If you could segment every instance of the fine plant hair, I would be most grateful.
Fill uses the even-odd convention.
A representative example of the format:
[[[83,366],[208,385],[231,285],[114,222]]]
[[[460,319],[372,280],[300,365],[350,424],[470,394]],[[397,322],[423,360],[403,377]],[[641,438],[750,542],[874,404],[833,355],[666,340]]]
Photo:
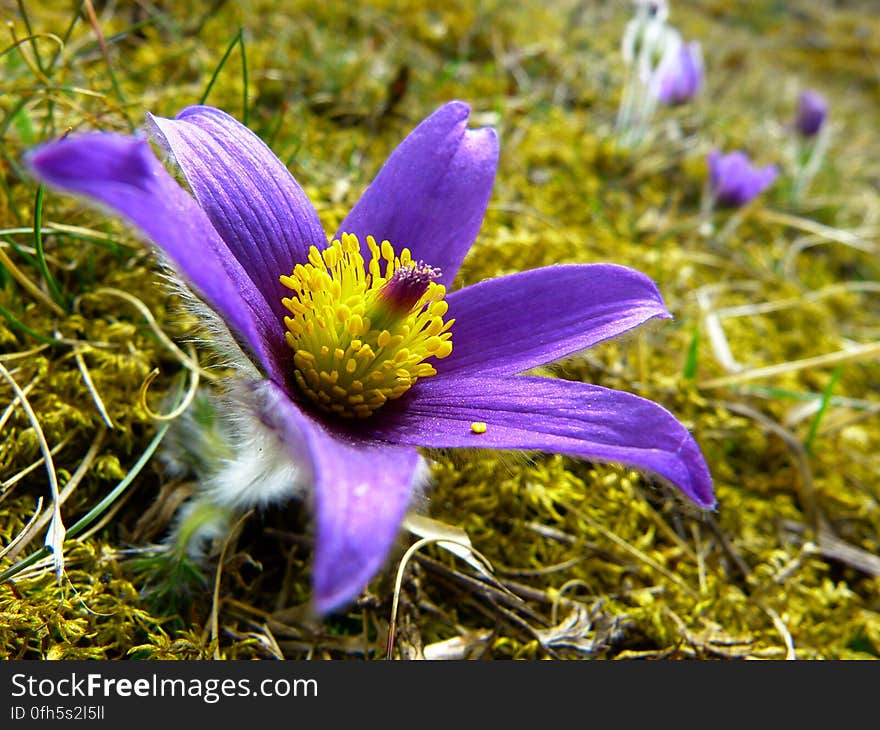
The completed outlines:
[[[197,324],[193,332],[184,338],[202,351],[206,351],[214,355],[209,367],[219,370],[232,370],[236,376],[249,380],[256,380],[260,378],[260,372],[249,357],[245,353],[243,345],[239,343],[219,314],[204,302],[180,277],[176,272],[173,265],[164,254],[153,247],[158,265],[159,275],[169,293],[177,296],[183,309]]]

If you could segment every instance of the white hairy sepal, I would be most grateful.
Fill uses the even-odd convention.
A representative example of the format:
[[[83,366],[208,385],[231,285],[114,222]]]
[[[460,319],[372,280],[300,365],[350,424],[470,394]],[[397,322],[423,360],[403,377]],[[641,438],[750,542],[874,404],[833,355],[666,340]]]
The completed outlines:
[[[270,424],[274,422],[267,415],[273,407],[272,392],[265,381],[255,382],[235,379],[231,384],[227,392],[218,396],[217,412],[227,441],[228,455],[217,462],[211,472],[201,480],[200,491],[214,503],[238,511],[269,506],[296,497],[304,497],[311,479],[311,465],[303,455],[294,454],[281,432]]]
[[[166,545],[176,554],[194,559],[206,557],[217,542],[225,539],[238,517],[251,508],[262,508],[306,495],[310,476],[310,465],[294,458],[278,432],[266,423],[267,390],[262,383],[235,378],[227,382],[224,392],[201,391],[190,408],[177,421],[169,434],[168,444],[161,457],[170,470],[180,476],[188,472],[196,477],[197,493],[181,507]]]

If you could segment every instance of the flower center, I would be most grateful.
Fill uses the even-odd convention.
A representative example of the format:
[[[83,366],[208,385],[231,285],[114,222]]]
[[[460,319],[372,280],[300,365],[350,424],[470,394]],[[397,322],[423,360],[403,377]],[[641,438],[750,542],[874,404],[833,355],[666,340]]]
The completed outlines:
[[[372,257],[366,266],[357,236],[345,234],[321,252],[312,245],[306,264],[297,264],[290,276],[280,276],[280,282],[294,293],[281,301],[292,315],[285,318],[287,344],[294,350],[294,377],[302,392],[323,410],[346,418],[367,417],[389,400],[400,397],[419,379],[437,374],[427,358],[445,359],[452,351],[450,328],[455,320],[443,321],[449,305],[444,301],[445,287],[434,281],[441,272],[421,262],[414,262],[406,247],[397,256],[388,240],[378,245],[371,235],[366,240]]]

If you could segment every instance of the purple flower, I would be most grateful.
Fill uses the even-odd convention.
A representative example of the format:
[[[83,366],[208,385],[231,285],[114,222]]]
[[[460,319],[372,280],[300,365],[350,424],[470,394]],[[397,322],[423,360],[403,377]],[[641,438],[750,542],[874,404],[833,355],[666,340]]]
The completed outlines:
[[[319,612],[331,611],[354,598],[383,564],[410,501],[420,447],[542,450],[631,465],[669,481],[702,508],[714,506],[711,478],[700,450],[686,428],[661,406],[630,394],[583,383],[519,374],[635,328],[649,319],[670,317],[653,282],[639,272],[611,264],[557,265],[488,280],[445,294],[482,223],[497,168],[498,144],[493,129],[467,130],[468,106],[452,101],[423,121],[398,147],[342,223],[329,246],[316,211],[287,169],[260,139],[222,111],[201,105],[185,109],[174,119],[149,117],[158,138],[175,157],[195,198],[183,190],[152,154],[146,141],[110,133],[89,133],[48,144],[30,153],[29,164],[37,177],[61,190],[84,195],[117,211],[143,231],[229,326],[265,377],[254,387],[262,392],[261,418],[308,473],[314,488],[317,527],[313,569],[314,603]]]
[[[666,52],[655,73],[652,84],[653,93],[663,104],[676,105],[685,103],[694,97],[701,88],[703,81],[703,65],[701,47],[698,41],[686,43],[679,41]]]
[[[828,102],[824,96],[812,90],[805,90],[800,95],[797,115],[794,124],[797,131],[805,137],[812,137],[816,135],[824,124],[828,111]]]
[[[715,203],[725,207],[740,207],[751,201],[772,184],[779,172],[776,164],[760,168],[755,167],[744,152],[738,151],[723,155],[716,149],[709,153],[707,159],[710,176],[710,186]]]

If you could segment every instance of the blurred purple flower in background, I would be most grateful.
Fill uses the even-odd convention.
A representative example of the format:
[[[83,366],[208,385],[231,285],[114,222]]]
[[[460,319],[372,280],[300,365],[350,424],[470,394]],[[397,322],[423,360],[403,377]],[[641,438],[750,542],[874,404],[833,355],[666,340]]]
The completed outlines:
[[[799,97],[798,110],[794,125],[797,131],[805,137],[814,137],[820,130],[824,124],[828,111],[828,103],[826,98],[818,92],[811,90],[804,90]]]
[[[634,4],[634,15],[625,28],[621,45],[621,55],[627,70],[616,123],[620,142],[625,146],[637,145],[646,138],[650,120],[654,113],[659,99],[653,86],[658,68],[667,55],[681,44],[681,34],[667,23],[669,9],[667,3],[650,0],[637,0]]]
[[[703,82],[704,72],[701,47],[697,40],[689,43],[679,42],[668,49],[655,73],[652,85],[653,92],[660,101],[667,105],[679,105],[691,100],[699,91]]]
[[[671,413],[648,399],[586,383],[520,374],[633,329],[648,320],[670,316],[654,283],[638,271],[610,264],[557,265],[499,277],[446,293],[481,225],[495,177],[499,144],[493,129],[468,130],[468,105],[451,101],[422,122],[395,151],[345,219],[329,245],[315,209],[284,165],[255,134],[218,108],[191,106],[172,119],[151,117],[157,139],[171,151],[195,197],[188,195],[155,158],[145,140],[109,133],[83,134],[45,145],[30,154],[29,163],[37,177],[56,188],[86,196],[122,214],[150,238],[236,335],[254,365],[254,410],[270,444],[301,471],[313,491],[317,526],[313,569],[314,603],[324,613],[352,601],[380,568],[394,542],[417,481],[418,447],[542,450],[631,465],[666,479],[702,508],[714,505],[711,477],[696,441]],[[258,480],[254,503],[280,497]],[[241,480],[234,480],[224,500],[241,505]]]
[[[722,207],[740,207],[751,201],[771,185],[779,173],[778,167],[772,164],[761,168],[755,167],[745,153],[737,151],[724,155],[717,149],[709,153],[707,160],[710,175],[709,180],[713,201]]]

